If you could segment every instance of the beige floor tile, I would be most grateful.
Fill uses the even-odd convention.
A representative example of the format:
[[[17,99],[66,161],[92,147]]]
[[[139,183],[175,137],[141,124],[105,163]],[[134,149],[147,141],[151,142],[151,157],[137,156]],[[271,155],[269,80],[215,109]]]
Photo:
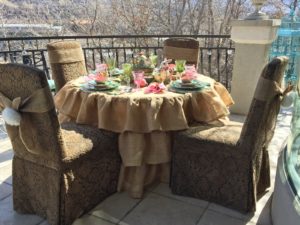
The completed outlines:
[[[261,203],[258,203],[257,206],[257,211],[251,221],[252,221],[260,225],[270,225],[272,224],[271,215],[271,198],[272,197],[268,198],[267,202],[261,201]]]
[[[162,183],[158,185],[152,192],[169,197],[181,201],[192,204],[205,208],[208,206],[209,202],[202,200],[194,198],[184,197],[177,195],[172,194],[171,190],[168,185],[169,184]]]
[[[72,225],[112,225],[115,223],[111,223],[107,221],[101,219],[91,215],[85,215],[80,218],[74,221]],[[46,220],[41,223],[37,225],[50,225]]]
[[[125,225],[195,225],[196,223],[204,212],[204,208],[173,199],[165,197],[152,193],[150,193],[133,211],[129,213],[120,224]]]
[[[72,225],[112,225],[116,223],[111,223],[107,221],[100,219],[102,218],[94,217],[96,216],[86,214],[80,218],[74,221]],[[37,225],[51,225],[45,220],[41,223]]]
[[[208,210],[213,211],[217,213],[223,214],[237,219],[244,220],[251,220],[254,215],[254,213],[246,214],[244,214],[238,211],[225,207],[222,206],[214,203],[211,203],[208,208]]]
[[[14,154],[12,150],[11,149],[1,152],[0,153],[0,169],[3,165],[4,166],[12,162],[12,159]]]
[[[100,218],[96,217],[92,215],[84,215],[84,216],[74,221],[75,222],[71,225],[112,225],[116,223],[111,223],[107,221],[103,220]]]
[[[256,207],[256,212],[254,213],[243,214],[235,210],[230,209],[217,204],[211,203],[208,208],[208,210],[209,210],[235,218],[246,221],[251,221],[255,223],[259,221],[263,224],[269,224],[270,220],[270,209],[269,204],[267,204],[270,200],[272,193],[273,192],[268,192],[257,202]]]
[[[51,225],[45,220],[39,224],[37,225]]]
[[[7,197],[12,194],[12,186],[5,183],[1,183],[0,186],[0,200],[1,200]]]
[[[134,199],[130,197],[129,196],[127,192],[123,192],[121,193],[117,193],[109,197],[102,202],[92,210],[88,213],[95,216],[100,217],[106,220],[116,223],[120,221],[140,200],[138,199]]]
[[[7,165],[1,166],[0,167],[0,183],[7,182],[5,183],[12,184],[12,163],[8,163]]]
[[[1,201],[0,202],[0,224],[7,225],[35,225],[39,223],[44,220],[42,218],[34,215],[24,214],[20,214],[16,213],[13,209],[12,198],[12,196],[10,196]]]
[[[198,224],[196,225],[255,225],[255,223],[247,221],[240,220],[236,218],[231,217],[227,215],[215,212],[216,211],[207,210],[201,218]]]

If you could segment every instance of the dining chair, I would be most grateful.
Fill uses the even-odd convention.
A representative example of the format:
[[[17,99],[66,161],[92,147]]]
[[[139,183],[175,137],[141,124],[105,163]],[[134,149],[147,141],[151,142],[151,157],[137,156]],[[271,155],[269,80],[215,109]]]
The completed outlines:
[[[175,59],[176,60],[186,60],[187,65],[188,64],[194,64],[196,68],[198,66],[199,54],[199,43],[200,42],[195,39],[189,38],[169,38],[164,41],[163,52],[164,57],[168,59],[172,59],[174,64]]]
[[[54,80],[56,88],[56,91],[58,91],[69,81],[78,78],[79,76],[86,75],[87,71],[86,70],[85,60],[83,52],[81,45],[78,41],[69,40],[67,41],[57,41],[47,44],[47,47],[50,65],[52,76]]]
[[[34,68],[18,64],[2,64],[0,68],[0,110],[6,123],[6,128],[14,150],[12,175],[13,183],[13,207],[18,213],[35,214],[47,219],[50,225],[69,225],[78,217],[87,212],[104,199],[117,191],[117,185],[121,162],[118,150],[118,134],[70,122],[59,125],[52,97],[44,72]]]
[[[282,81],[284,70],[288,62],[287,57],[279,57],[274,59],[266,65],[261,74],[245,123],[229,122],[225,126],[202,125],[196,125],[185,131],[174,133],[174,139],[172,157],[172,168],[170,185],[173,193],[175,194],[193,197],[216,203],[237,210],[244,212],[251,212],[256,210],[256,202],[258,198],[262,196],[270,185],[270,173],[269,158],[267,149],[270,141],[273,137],[277,115],[279,111],[281,94],[279,87]]]

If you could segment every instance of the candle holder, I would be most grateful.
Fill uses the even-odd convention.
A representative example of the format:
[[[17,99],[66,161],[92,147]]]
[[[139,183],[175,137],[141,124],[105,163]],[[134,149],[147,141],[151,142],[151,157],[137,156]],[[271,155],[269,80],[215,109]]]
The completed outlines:
[[[270,18],[264,13],[260,11],[260,10],[266,1],[267,0],[252,0],[252,4],[254,5],[256,9],[255,8],[255,12],[254,12],[248,16],[247,15],[246,20],[265,20]]]

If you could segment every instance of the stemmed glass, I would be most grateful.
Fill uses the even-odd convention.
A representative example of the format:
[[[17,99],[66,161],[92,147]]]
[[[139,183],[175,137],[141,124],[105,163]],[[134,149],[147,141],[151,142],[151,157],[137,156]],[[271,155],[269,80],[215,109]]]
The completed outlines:
[[[106,58],[106,60],[105,60],[108,67],[108,70],[110,74],[116,67],[116,59],[114,58]]]
[[[136,85],[138,90],[139,88],[140,90],[141,85],[141,81],[142,83],[144,79],[144,71],[133,71],[134,82]]]
[[[163,84],[166,79],[169,75],[169,71],[163,69],[155,71],[154,75],[154,79],[158,82],[162,84]]]
[[[122,63],[123,75],[124,75],[123,80],[126,82],[127,86],[130,86],[130,82],[132,73],[132,64],[128,63],[124,63],[123,65]]]
[[[175,64],[176,70],[178,73],[182,73],[185,69],[186,60],[175,60]]]

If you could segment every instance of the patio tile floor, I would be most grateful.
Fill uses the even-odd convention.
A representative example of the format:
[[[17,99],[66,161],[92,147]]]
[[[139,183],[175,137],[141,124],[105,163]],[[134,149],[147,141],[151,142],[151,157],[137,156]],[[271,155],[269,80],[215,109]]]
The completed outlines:
[[[222,225],[271,225],[270,210],[275,175],[278,155],[284,144],[289,133],[289,127],[291,116],[291,110],[282,110],[278,117],[278,121],[275,134],[269,148],[271,168],[272,186],[269,190],[257,203],[257,211],[253,214],[243,214],[216,204],[197,199],[173,195],[167,184],[161,183],[148,188],[143,199],[139,200],[130,198],[126,192],[114,194],[101,203],[88,213],[75,221],[72,225],[110,225],[114,224],[125,225]],[[45,220],[37,216],[31,215],[22,215],[15,212],[12,205],[12,188],[11,169],[13,153],[10,142],[6,134],[0,118],[0,225],[49,225]],[[230,119],[241,122],[244,120],[244,116],[232,115]]]

